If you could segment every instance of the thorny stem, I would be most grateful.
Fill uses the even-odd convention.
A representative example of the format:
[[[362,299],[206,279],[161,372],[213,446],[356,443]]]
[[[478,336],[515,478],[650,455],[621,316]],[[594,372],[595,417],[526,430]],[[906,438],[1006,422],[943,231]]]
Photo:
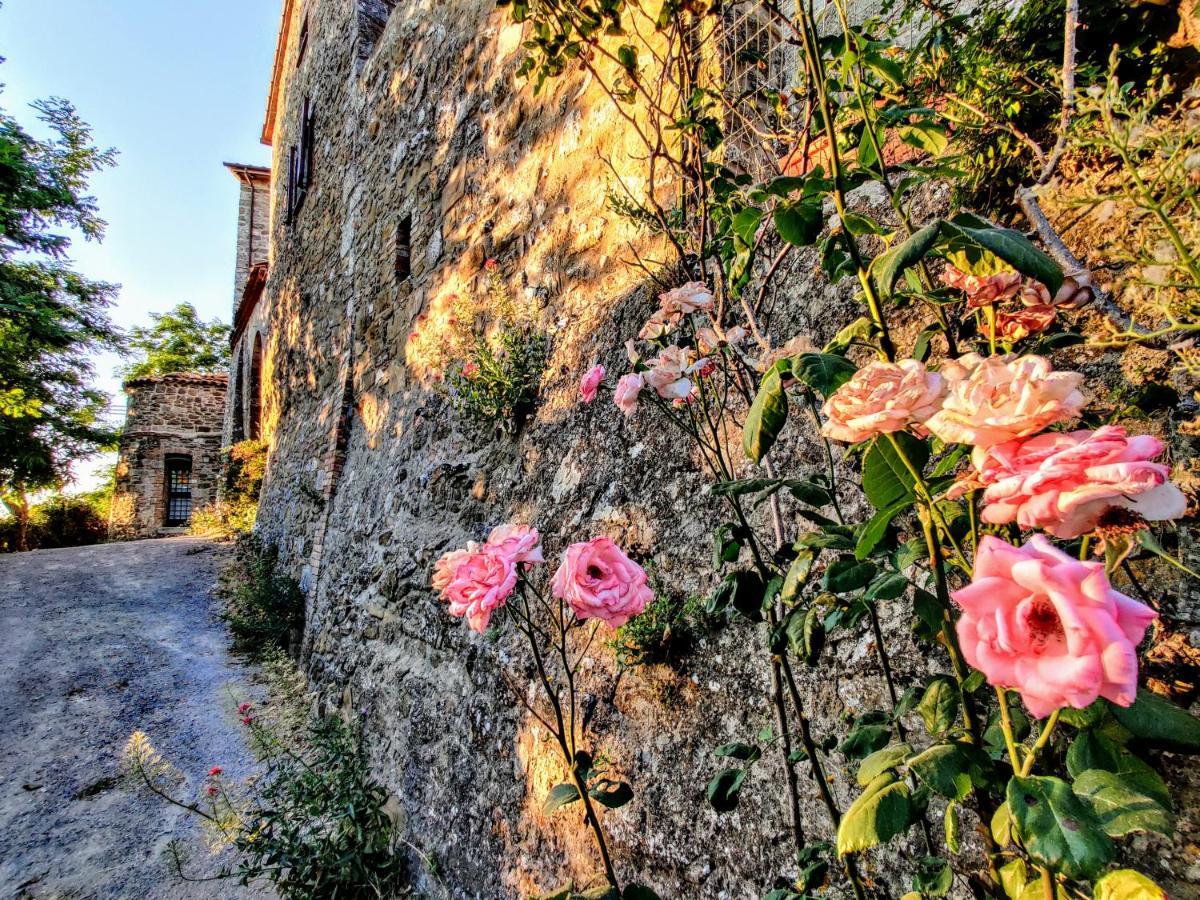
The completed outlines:
[[[1032,748],[1026,757],[1019,773],[1022,777],[1028,777],[1038,756],[1052,737],[1060,718],[1061,710],[1055,710],[1047,720]]]
[[[575,738],[573,733],[568,735],[561,701],[557,690],[553,687],[535,631],[526,594],[529,586],[523,582],[521,594],[522,603],[514,605],[526,624],[517,623],[518,627],[526,637],[533,654],[536,669],[544,692],[551,704],[557,728],[552,729],[583,805],[587,823],[591,829],[604,866],[606,879],[612,887],[620,894],[620,886],[603,831],[589,794],[586,779],[576,764],[576,754],[573,749]],[[575,703],[573,679],[570,666],[566,663],[565,630],[560,630],[562,645],[556,648],[560,651],[566,667],[568,682],[571,686],[572,728],[574,728],[573,712]]]
[[[819,753],[819,749],[813,739],[810,726],[789,661],[785,653],[779,655],[779,664],[785,676],[789,694],[796,712],[802,744],[808,756],[817,787],[835,830],[839,827],[841,820],[841,812],[830,790],[827,777]],[[859,900],[865,900],[865,892],[854,856],[850,854],[843,857],[844,870],[852,886],[855,896]]]

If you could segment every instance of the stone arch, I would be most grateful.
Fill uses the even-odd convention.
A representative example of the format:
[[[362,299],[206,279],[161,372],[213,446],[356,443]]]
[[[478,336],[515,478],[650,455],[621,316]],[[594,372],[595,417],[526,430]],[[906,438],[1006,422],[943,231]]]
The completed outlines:
[[[244,440],[246,436],[245,407],[245,382],[244,373],[245,363],[244,345],[239,345],[236,361],[232,371],[233,378],[230,388],[232,392],[233,408],[230,443],[236,444]]]
[[[249,404],[250,408],[249,427],[249,437],[254,440],[262,439],[262,411],[263,401],[262,368],[263,347],[262,336],[260,332],[255,334],[253,349],[250,366],[249,387]]]

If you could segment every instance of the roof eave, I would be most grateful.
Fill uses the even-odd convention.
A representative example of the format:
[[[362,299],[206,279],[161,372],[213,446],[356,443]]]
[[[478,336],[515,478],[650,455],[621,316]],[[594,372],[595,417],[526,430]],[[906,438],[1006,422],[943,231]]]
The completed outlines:
[[[283,15],[275,53],[266,114],[261,139],[262,144],[269,146],[273,145],[275,123],[287,49],[289,43],[295,0],[284,0]]]

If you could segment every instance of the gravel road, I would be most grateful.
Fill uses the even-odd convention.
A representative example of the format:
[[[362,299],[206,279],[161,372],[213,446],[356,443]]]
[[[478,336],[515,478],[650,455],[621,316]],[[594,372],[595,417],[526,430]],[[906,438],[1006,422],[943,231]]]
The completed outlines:
[[[200,840],[199,828],[184,814],[118,779],[121,751],[130,733],[141,728],[189,780],[179,791],[194,798],[209,767],[220,763],[229,777],[245,777],[253,766],[229,697],[257,697],[261,690],[249,683],[249,672],[232,657],[210,593],[225,551],[195,538],[174,538],[0,556],[0,898],[233,898],[262,895],[229,882],[181,883],[165,870],[161,856],[172,837],[195,845],[198,865],[215,865]]]

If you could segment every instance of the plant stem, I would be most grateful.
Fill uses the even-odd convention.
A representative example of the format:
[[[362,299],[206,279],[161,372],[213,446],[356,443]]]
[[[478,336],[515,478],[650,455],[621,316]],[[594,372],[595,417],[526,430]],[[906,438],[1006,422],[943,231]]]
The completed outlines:
[[[1004,737],[1007,751],[1014,774],[1021,774],[1023,766],[1016,743],[1012,723],[1006,692],[1004,688],[996,687],[995,691],[998,699],[1001,722],[1001,727]]]
[[[1031,750],[1026,757],[1019,773],[1022,777],[1028,777],[1039,754],[1048,743],[1054,732],[1060,717],[1061,709],[1054,711],[1047,720]]]

